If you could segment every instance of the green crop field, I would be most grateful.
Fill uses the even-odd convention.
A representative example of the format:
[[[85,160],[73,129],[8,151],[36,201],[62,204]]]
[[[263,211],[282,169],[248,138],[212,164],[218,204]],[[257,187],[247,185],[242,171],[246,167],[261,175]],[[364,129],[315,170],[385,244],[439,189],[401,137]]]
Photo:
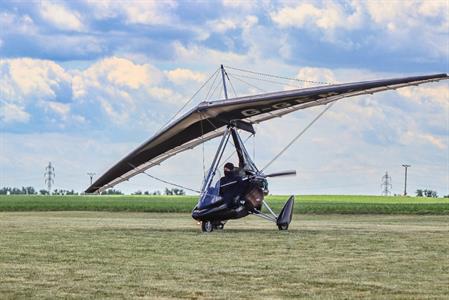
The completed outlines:
[[[198,198],[194,196],[20,196],[0,196],[0,211],[121,211],[144,212],[174,212],[183,213],[190,212],[197,202]],[[388,197],[374,196],[315,195],[310,196],[296,196],[294,212],[302,214],[436,214],[445,215],[449,214],[449,198]],[[275,211],[279,211],[289,196],[268,196],[267,201]]]
[[[154,299],[186,298],[193,299],[278,299],[293,298],[344,299],[362,298],[389,299],[449,299],[449,216],[383,215],[296,215],[288,232],[281,232],[271,223],[252,217],[229,222],[222,231],[203,234],[189,214],[116,212],[0,212],[0,299],[21,299],[26,298],[49,299],[137,298]]]

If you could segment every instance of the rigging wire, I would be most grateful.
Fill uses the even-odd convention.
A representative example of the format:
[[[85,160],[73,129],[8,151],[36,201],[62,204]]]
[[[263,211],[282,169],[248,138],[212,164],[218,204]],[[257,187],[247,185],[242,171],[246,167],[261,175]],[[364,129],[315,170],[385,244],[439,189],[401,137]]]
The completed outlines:
[[[205,98],[206,100],[210,99],[208,98],[213,86],[214,86],[216,79],[218,78],[219,72],[216,72],[219,70],[217,69],[215,73],[215,76],[213,82],[212,82],[208,91]]]
[[[220,81],[218,79],[218,81],[211,94],[210,93],[210,98],[208,99],[212,99],[217,89],[220,85]]]
[[[335,104],[335,102],[332,102],[322,110],[307,126],[284,147],[273,159],[262,168],[261,172],[262,172],[268,167],[285,152],[288,148],[306,132],[317,120]]]
[[[219,68],[217,68],[217,69],[202,85],[193,95],[175,114],[162,126],[160,128],[158,131],[158,132],[160,131],[168,125],[173,119],[177,117],[180,112],[191,102],[194,98],[214,76],[215,75],[216,75],[219,70]]]
[[[236,152],[236,151],[234,148],[234,151],[224,160],[223,161],[220,166],[220,168],[233,156]],[[248,136],[243,142],[243,144],[245,144],[253,134],[252,134]],[[231,143],[234,147],[235,148],[235,146],[233,142],[231,141],[230,141]]]
[[[222,96],[224,92],[224,89],[221,89],[219,93],[218,99],[223,99]]]
[[[188,190],[193,192],[200,193],[200,191],[187,187],[177,184],[173,183],[157,177],[148,173],[144,170],[141,170],[140,173],[142,173],[150,177],[151,178],[164,183],[181,188]],[[128,163],[129,165],[135,169],[137,169],[139,168],[130,163]]]
[[[229,66],[224,66],[227,68],[243,72],[254,74],[256,75],[270,77],[275,78],[288,80],[301,82],[304,83],[310,83],[326,85],[330,85],[333,83],[318,81],[306,80],[295,78],[287,77],[276,75],[248,70]]]
[[[250,76],[248,76],[240,74],[230,73],[236,77],[241,77],[256,80],[271,83],[280,85],[285,86],[293,87],[297,89],[299,88],[303,88],[305,86],[294,85],[283,82],[276,81],[264,79],[259,78]]]
[[[232,74],[228,74],[232,77],[237,80],[242,82],[247,85],[256,89],[263,92],[267,92],[267,91],[258,87],[257,86],[247,82],[244,80],[237,77]]]
[[[227,72],[225,72],[225,74],[229,82],[234,93],[235,97],[237,97],[237,94],[231,81],[229,77]]]

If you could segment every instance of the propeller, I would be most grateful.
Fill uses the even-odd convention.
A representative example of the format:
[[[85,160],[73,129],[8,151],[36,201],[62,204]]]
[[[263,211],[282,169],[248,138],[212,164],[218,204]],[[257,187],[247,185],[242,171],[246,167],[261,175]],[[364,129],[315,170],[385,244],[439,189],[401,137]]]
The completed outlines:
[[[288,176],[292,175],[295,176],[296,174],[296,170],[285,170],[287,171],[283,171],[267,174],[262,176],[267,177],[273,177]]]

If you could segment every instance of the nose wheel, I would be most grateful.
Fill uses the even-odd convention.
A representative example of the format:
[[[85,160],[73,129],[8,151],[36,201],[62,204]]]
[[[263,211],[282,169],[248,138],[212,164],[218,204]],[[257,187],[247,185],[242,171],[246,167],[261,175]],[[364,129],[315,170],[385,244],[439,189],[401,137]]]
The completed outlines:
[[[203,232],[211,232],[214,230],[223,230],[225,222],[214,222],[214,223],[210,221],[203,221],[201,224],[201,228]]]
[[[202,233],[203,232],[212,232],[214,228],[213,229],[213,224],[209,221],[203,221],[201,224]]]

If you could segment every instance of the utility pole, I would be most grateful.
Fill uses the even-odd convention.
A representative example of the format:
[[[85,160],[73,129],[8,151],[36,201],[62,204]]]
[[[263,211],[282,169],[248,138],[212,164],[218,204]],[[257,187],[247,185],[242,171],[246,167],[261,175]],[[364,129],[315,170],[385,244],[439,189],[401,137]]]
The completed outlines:
[[[90,185],[92,185],[93,178],[96,174],[97,173],[89,172],[87,174],[90,178]]]
[[[382,191],[382,195],[387,196],[389,196],[391,193],[390,189],[392,188],[392,184],[391,183],[392,179],[390,175],[389,177],[387,170],[385,174],[382,178],[382,185],[381,183]]]
[[[407,196],[407,170],[410,166],[411,168],[411,165],[405,164],[401,165],[405,168],[405,174],[404,189],[404,196]]]
[[[54,185],[55,172],[54,168],[51,163],[50,161],[48,165],[45,169],[44,177],[45,179],[45,183],[47,184],[48,190],[49,195],[51,195],[51,187],[53,183]]]

